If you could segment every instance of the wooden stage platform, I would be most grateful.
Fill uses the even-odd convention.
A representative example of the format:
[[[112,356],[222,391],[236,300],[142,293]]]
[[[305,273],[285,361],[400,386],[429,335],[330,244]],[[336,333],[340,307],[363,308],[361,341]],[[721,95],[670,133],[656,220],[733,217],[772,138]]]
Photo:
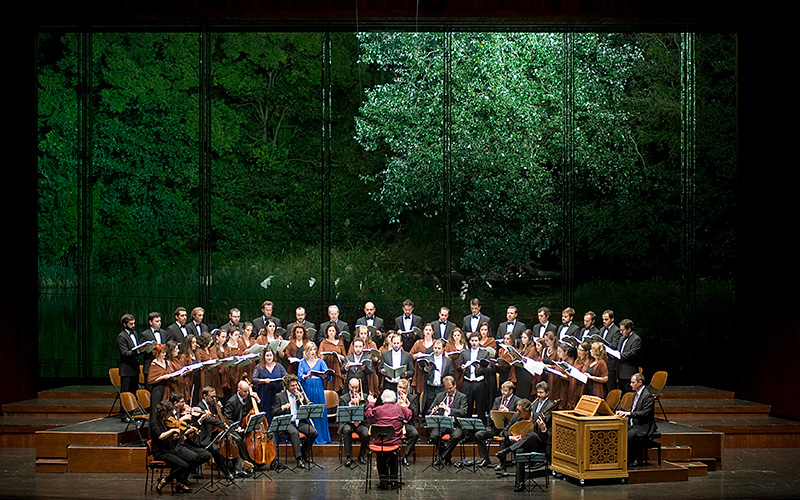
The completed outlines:
[[[40,392],[37,399],[3,405],[0,420],[0,446],[5,447],[36,448],[36,472],[105,472],[109,473],[144,472],[145,450],[138,442],[139,436],[136,429],[121,422],[117,416],[107,417],[114,398],[114,388],[98,386],[71,386]],[[705,475],[709,471],[724,469],[726,448],[800,448],[800,422],[770,416],[770,406],[736,399],[733,393],[702,387],[681,387],[667,387],[662,394],[662,403],[670,421],[658,420],[662,449],[662,464],[658,467],[655,451],[651,450],[649,465],[630,469],[628,483],[686,481],[690,477]],[[424,429],[417,450],[417,467],[428,465],[433,447],[427,443],[427,434]],[[331,425],[331,432],[334,444],[314,447],[317,457],[337,457],[339,452],[335,425]],[[477,454],[477,448],[468,442],[464,448],[467,459]],[[656,404],[656,418],[664,417]]]

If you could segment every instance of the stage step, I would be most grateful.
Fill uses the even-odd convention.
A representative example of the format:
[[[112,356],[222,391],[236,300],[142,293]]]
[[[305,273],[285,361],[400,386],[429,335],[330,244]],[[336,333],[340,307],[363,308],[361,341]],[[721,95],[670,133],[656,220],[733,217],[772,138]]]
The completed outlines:
[[[700,386],[671,386],[667,383],[660,396],[663,399],[734,399],[734,392]]]
[[[703,414],[717,415],[728,414],[753,416],[756,415],[769,415],[772,406],[759,403],[736,399],[710,398],[684,399],[676,399],[664,399],[661,401],[669,419],[674,420],[678,420],[684,416]],[[663,417],[660,407],[656,404],[655,412],[657,417]]]
[[[87,419],[103,417],[109,414],[114,398],[52,398],[48,397],[22,401],[3,405],[2,410],[6,416],[23,415],[45,418],[60,418],[66,414]]]
[[[145,473],[146,447],[118,447],[69,445],[68,450],[68,472],[109,473],[129,473],[136,472]]]
[[[764,415],[753,416],[741,415],[694,415],[681,417],[680,422],[689,425],[725,434],[725,446],[731,448],[795,448],[800,447],[800,421],[786,419]]]
[[[689,477],[699,477],[706,476],[708,472],[708,467],[705,463],[698,461],[692,461],[690,462],[682,462],[678,464],[688,468]]]
[[[68,449],[70,445],[85,446],[116,447],[129,443],[135,442],[139,439],[136,427],[130,426],[126,432],[126,424],[122,423],[115,417],[88,420],[77,424],[36,432],[36,458],[55,458],[66,459],[68,455]],[[146,429],[142,429],[143,434],[146,440]]]
[[[86,420],[85,417],[64,415],[42,418],[23,415],[14,415],[10,416],[0,416],[0,447],[12,447],[31,448],[35,447],[35,433],[38,431],[47,430],[67,425],[71,425]]]
[[[73,399],[77,398],[84,399],[110,398],[113,400],[117,394],[115,390],[110,384],[101,386],[68,386],[40,391],[38,393],[38,398]]]
[[[655,462],[646,465],[628,469],[628,484],[637,484],[667,482],[677,482],[688,481],[689,477],[689,469],[681,465],[667,461],[663,461],[660,466]]]
[[[64,473],[68,471],[68,461],[65,459],[37,459],[35,464],[35,468],[37,473]]]

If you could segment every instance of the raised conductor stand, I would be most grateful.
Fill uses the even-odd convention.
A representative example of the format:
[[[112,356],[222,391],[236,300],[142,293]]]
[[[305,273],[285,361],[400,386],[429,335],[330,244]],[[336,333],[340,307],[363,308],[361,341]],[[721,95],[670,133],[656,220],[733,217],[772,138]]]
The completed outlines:
[[[617,417],[604,400],[598,397],[584,395],[573,411],[554,411],[552,419],[552,449],[551,470],[575,478],[584,486],[586,480],[601,479],[620,479],[625,483],[628,477],[627,464],[627,427],[628,419]]]

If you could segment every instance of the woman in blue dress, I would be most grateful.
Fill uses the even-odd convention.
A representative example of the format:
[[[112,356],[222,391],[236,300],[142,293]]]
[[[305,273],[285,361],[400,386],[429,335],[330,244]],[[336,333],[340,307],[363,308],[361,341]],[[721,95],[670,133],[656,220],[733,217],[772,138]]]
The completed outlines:
[[[276,361],[275,355],[271,349],[267,348],[262,353],[260,362],[254,369],[251,378],[261,402],[259,410],[266,412],[268,424],[272,419],[271,410],[274,400],[276,394],[282,390],[282,381],[277,379],[282,379],[287,373],[284,367]]]
[[[304,391],[311,402],[315,404],[322,404],[324,408],[326,404],[322,379],[309,373],[312,370],[323,372],[328,370],[327,364],[321,359],[317,358],[317,347],[313,342],[309,342],[304,348],[303,353],[303,360],[299,363],[297,375],[301,382]],[[323,417],[313,419],[314,424],[318,433],[315,444],[327,444],[331,442],[328,424],[327,408],[325,407]],[[331,379],[329,375],[326,379]]]

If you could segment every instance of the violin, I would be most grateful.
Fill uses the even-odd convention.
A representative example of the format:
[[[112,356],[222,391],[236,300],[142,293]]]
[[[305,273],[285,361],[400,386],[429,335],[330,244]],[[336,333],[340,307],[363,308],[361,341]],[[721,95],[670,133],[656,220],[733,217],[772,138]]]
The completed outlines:
[[[165,421],[165,427],[172,429],[178,429],[180,432],[173,436],[173,439],[180,439],[180,443],[184,443],[187,435],[195,434],[199,434],[200,430],[191,425],[189,421],[179,419],[173,416],[169,416]]]

